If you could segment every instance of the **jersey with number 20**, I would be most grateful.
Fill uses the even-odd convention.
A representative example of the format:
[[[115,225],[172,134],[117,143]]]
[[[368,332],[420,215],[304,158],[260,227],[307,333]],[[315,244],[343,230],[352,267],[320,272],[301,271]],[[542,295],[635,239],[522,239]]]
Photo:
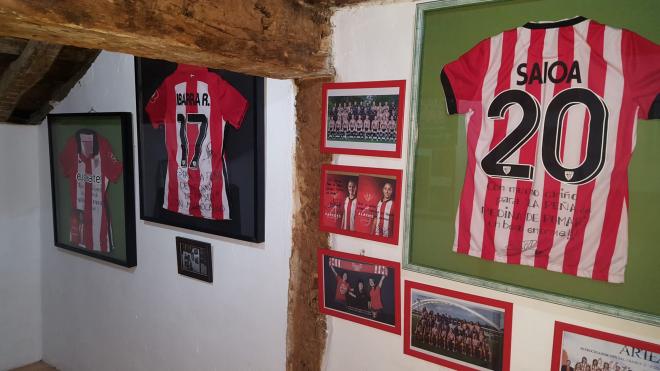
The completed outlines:
[[[628,193],[627,169],[635,144],[636,119],[660,118],[660,46],[630,31],[615,28],[581,17],[557,22],[530,23],[483,40],[458,59],[444,66],[441,78],[447,101],[448,112],[464,114],[466,119],[468,158],[466,174],[456,219],[454,251],[500,262],[526,265],[609,282],[623,282],[627,259]]]
[[[219,76],[205,68],[180,64],[174,73],[168,76],[152,96],[146,108],[147,113],[154,128],[164,124],[168,163],[163,204],[163,208],[177,213],[216,220],[230,220],[229,207],[227,198],[223,144],[225,124],[229,123],[237,129],[241,126],[248,104],[245,98],[233,87]]]

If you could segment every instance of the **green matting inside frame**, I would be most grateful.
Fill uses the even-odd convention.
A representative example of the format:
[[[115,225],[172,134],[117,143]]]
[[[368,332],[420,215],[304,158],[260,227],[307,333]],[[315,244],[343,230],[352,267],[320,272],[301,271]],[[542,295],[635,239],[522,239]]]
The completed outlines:
[[[636,146],[629,170],[630,186],[628,263],[624,284],[607,283],[529,267],[492,262],[452,252],[455,218],[466,167],[466,152],[464,116],[447,114],[440,78],[441,68],[470,49],[481,40],[530,21],[552,21],[581,15],[607,25],[629,29],[656,43],[660,43],[660,28],[658,24],[660,1],[654,0],[540,0],[536,1],[508,1],[476,2],[466,5],[467,1],[443,1],[418,5],[413,98],[413,139],[417,130],[417,144],[411,144],[406,235],[405,268],[524,295],[629,318],[658,325],[660,312],[660,246],[658,239],[660,219],[660,121],[638,121]]]
[[[59,199],[57,224],[59,243],[69,244],[70,218],[72,206],[69,180],[63,176],[59,161],[59,156],[64,149],[68,139],[75,135],[79,129],[92,129],[108,140],[112,148],[113,153],[120,162],[124,163],[122,140],[122,134],[121,117],[110,113],[106,117],[102,116],[90,117],[83,116],[59,117],[55,120],[57,127],[52,133],[54,157],[53,161],[57,169],[55,179],[57,183],[55,186],[57,199]],[[108,210],[113,210],[109,215],[112,228],[111,232],[115,247],[107,256],[122,261],[127,259],[126,233],[124,217],[125,213],[124,206],[124,189],[123,184],[124,170],[116,182],[110,182],[107,188],[106,198],[109,202],[106,206]]]

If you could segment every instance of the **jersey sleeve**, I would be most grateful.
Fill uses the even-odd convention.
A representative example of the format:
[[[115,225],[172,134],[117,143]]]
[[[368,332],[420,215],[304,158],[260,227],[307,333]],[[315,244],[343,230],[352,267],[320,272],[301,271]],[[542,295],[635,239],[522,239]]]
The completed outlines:
[[[77,168],[76,158],[77,148],[75,140],[72,136],[67,141],[64,148],[60,154],[58,160],[64,176],[70,178]]]
[[[654,43],[628,30],[623,30],[622,43],[622,55],[624,71],[631,75],[625,77],[630,83],[630,90],[633,93],[635,101],[639,107],[638,113],[638,117],[642,119],[660,119],[660,45]]]
[[[103,173],[110,181],[115,182],[119,179],[123,171],[123,166],[121,162],[117,159],[112,150],[110,143],[104,140],[100,145],[100,151]]]
[[[228,122],[237,129],[241,126],[246,112],[248,108],[248,103],[246,99],[232,86],[227,82],[221,79],[220,87],[221,85],[220,100],[221,110],[224,120]]]
[[[154,92],[149,100],[145,109],[148,115],[153,127],[156,128],[164,123],[165,119],[166,112],[167,106],[167,99],[168,91],[166,82],[164,82]]]
[[[461,103],[475,101],[481,89],[483,77],[488,66],[490,43],[490,39],[485,39],[471,49],[456,60],[449,63],[444,66],[441,72],[441,81],[446,99],[447,111],[449,114],[466,113],[470,105]]]

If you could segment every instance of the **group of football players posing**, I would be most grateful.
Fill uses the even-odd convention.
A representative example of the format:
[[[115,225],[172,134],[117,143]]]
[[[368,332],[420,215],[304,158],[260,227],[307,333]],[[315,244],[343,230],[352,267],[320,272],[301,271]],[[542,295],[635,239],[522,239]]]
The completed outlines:
[[[412,338],[414,340],[436,348],[477,359],[488,364],[492,363],[492,352],[490,342],[486,336],[482,327],[477,323],[462,320],[451,317],[445,314],[436,313],[429,311],[424,306],[420,320],[417,323]]]
[[[561,369],[567,371],[629,371],[632,369],[625,365],[619,365],[617,361],[612,361],[608,362],[606,359],[604,362],[602,358],[595,359],[595,357],[591,363],[588,362],[587,357],[582,357],[581,361],[572,366],[570,360],[566,360],[564,364]]]
[[[357,100],[337,103],[329,103],[327,126],[327,135],[329,140],[359,140],[377,142],[396,142],[397,119],[398,111],[396,106],[388,101],[383,103],[374,101],[370,104],[366,103],[362,100]]]

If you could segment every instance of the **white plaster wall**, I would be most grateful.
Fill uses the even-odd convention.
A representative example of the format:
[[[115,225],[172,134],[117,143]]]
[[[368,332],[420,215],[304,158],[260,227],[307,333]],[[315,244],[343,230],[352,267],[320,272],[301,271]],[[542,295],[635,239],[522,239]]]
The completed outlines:
[[[44,360],[63,370],[282,370],[285,366],[286,315],[291,238],[292,194],[284,190],[292,189],[292,158],[295,133],[294,86],[290,81],[266,80],[266,243],[253,244],[137,220],[137,268],[126,269],[55,248],[52,243],[52,222],[50,214],[44,216],[42,223],[44,243],[43,254]],[[57,113],[97,111],[130,111],[135,116],[134,64],[132,56],[103,52],[82,80],[56,109]],[[214,283],[210,284],[179,275],[176,268],[175,235],[212,243],[213,252]],[[42,191],[49,192],[49,182],[43,181]],[[134,138],[135,167],[137,171],[137,149]],[[50,210],[50,197],[43,201],[46,209]],[[47,167],[47,157],[41,157],[41,165]],[[139,215],[139,200],[136,194],[136,215]],[[135,189],[139,189],[136,170]]]
[[[403,159],[390,159],[343,155],[335,156],[335,164],[406,169],[410,99],[412,72],[415,17],[415,3],[411,1],[385,2],[381,2],[341,9],[333,17],[333,61],[337,74],[337,82],[400,79],[407,79]],[[408,271],[402,271],[402,280],[410,280],[507,301],[514,303],[511,362],[511,370],[546,370],[550,367],[554,322],[558,320],[591,327],[649,341],[660,342],[660,328],[507,294]],[[329,337],[324,362],[324,370],[430,370],[442,368],[437,365],[403,354],[403,337],[333,317],[327,317]],[[367,255],[402,262],[403,224],[400,228],[401,242],[395,249],[390,245],[337,235],[331,237],[331,245],[338,250],[359,254],[364,251]]]
[[[41,207],[39,193],[39,182],[45,175],[39,171],[40,152],[39,147],[39,128],[35,126],[23,126],[0,123],[0,370],[7,369],[40,360],[42,339],[41,328],[41,284],[40,273],[41,241],[39,231]]]

